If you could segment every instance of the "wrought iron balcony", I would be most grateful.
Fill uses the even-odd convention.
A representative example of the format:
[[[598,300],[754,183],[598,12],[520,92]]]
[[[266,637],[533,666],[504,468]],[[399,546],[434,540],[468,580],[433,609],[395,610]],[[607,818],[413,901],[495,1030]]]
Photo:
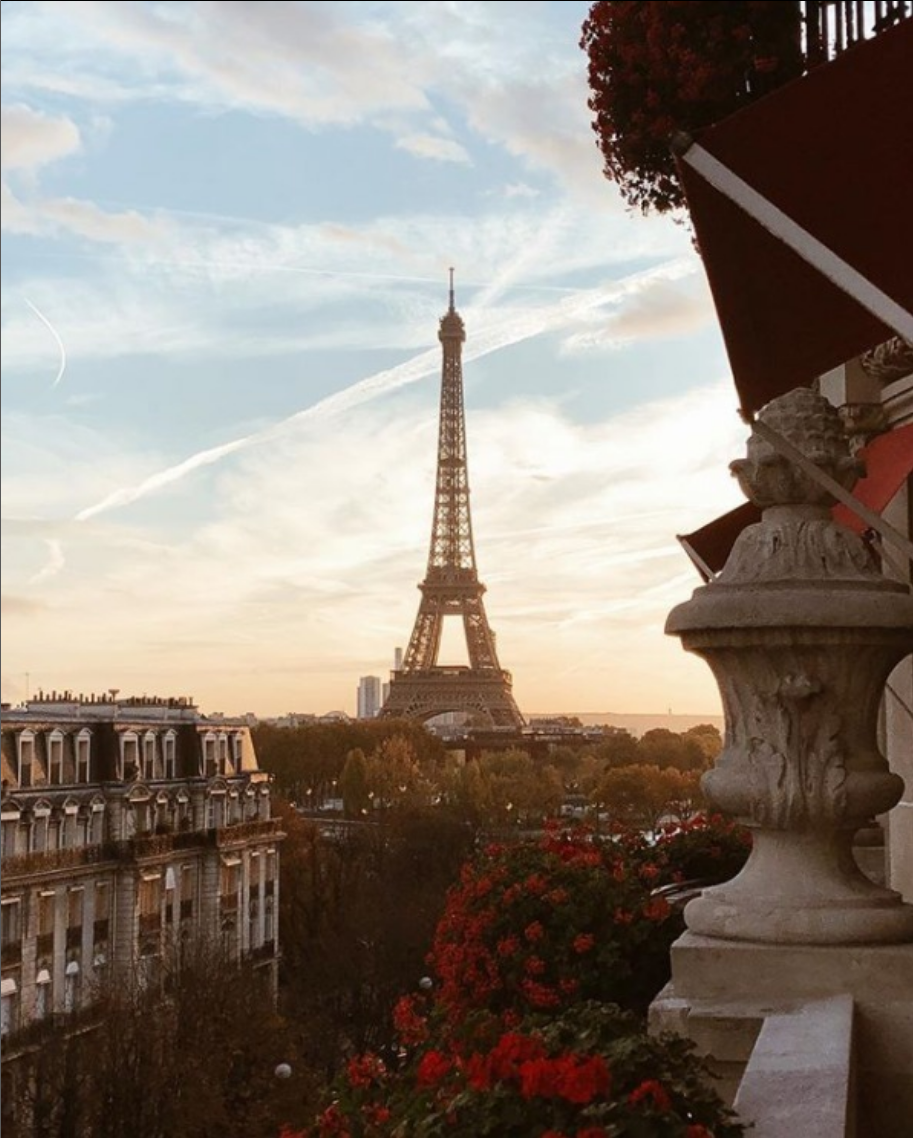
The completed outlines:
[[[809,68],[830,60],[861,40],[870,39],[912,15],[913,5],[909,0],[835,0],[806,0],[802,5],[805,25],[806,57]]]

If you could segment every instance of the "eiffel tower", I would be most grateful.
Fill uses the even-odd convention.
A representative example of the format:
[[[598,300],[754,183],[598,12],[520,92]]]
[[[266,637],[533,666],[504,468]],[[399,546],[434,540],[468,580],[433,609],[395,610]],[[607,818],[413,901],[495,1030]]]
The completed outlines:
[[[392,673],[389,694],[380,713],[384,717],[406,717],[424,721],[444,712],[459,711],[482,714],[492,726],[519,728],[524,722],[512,695],[511,674],[500,667],[495,642],[483,604],[485,588],[478,578],[471,523],[467,464],[461,355],[465,334],[464,324],[454,305],[453,268],[450,272],[449,311],[441,318],[438,336],[443,348],[438,454],[434,512],[430,549],[425,579],[419,586],[422,595],[413,631],[400,669]],[[469,666],[438,665],[444,617],[461,615],[468,649]]]

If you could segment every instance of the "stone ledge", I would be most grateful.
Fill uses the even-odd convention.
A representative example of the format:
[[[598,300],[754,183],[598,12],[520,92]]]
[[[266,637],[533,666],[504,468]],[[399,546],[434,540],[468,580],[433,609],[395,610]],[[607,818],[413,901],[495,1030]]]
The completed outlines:
[[[727,1004],[771,1002],[772,1010],[783,1010],[788,1004],[845,993],[853,996],[863,1010],[890,1000],[910,1000],[913,971],[913,944],[828,946],[756,944],[702,937],[686,931],[671,948],[674,996],[691,1004]]]
[[[845,995],[805,1003],[790,1013],[770,1015],[765,1019],[733,1104],[741,1118],[752,1125],[752,1136],[761,1138],[855,1138],[855,1091],[853,1075],[853,999]]]

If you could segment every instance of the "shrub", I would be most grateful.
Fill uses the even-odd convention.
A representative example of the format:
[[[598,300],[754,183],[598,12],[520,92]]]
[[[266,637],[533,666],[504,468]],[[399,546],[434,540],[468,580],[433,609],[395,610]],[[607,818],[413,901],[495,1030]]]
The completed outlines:
[[[393,1073],[372,1055],[353,1061],[336,1085],[334,1100],[320,1116],[313,1132],[314,1138],[404,1136],[411,1138],[482,1138],[486,1136],[532,1138],[735,1138],[744,1131],[706,1083],[707,1073],[688,1042],[676,1036],[649,1037],[642,1032],[638,1019],[612,1006],[588,1001],[567,1009],[554,1019],[534,1015],[507,1029],[491,1020],[488,1033],[477,1026],[416,1050],[405,1069]]]
[[[439,982],[439,1001],[452,1020],[459,1020],[478,1008],[498,1014],[560,1009],[580,1000],[593,999],[615,1002],[629,1009],[644,1010],[666,977],[669,944],[679,930],[664,899],[649,896],[651,886],[624,851],[611,843],[595,843],[585,831],[563,832],[555,829],[540,842],[489,847],[463,868],[460,882],[450,891],[428,961]]]

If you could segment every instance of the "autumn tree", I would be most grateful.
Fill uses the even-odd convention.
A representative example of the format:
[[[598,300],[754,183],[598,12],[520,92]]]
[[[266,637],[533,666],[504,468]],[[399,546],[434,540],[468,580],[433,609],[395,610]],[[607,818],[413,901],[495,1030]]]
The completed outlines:
[[[608,814],[613,823],[632,826],[655,832],[663,816],[673,812],[678,813],[688,793],[684,780],[686,776],[672,766],[662,769],[656,766],[642,764],[607,770],[595,793],[597,806]]]
[[[339,788],[343,801],[344,811],[347,817],[360,817],[366,813],[371,804],[368,782],[368,766],[364,751],[360,748],[355,748],[349,752],[339,779]]]

